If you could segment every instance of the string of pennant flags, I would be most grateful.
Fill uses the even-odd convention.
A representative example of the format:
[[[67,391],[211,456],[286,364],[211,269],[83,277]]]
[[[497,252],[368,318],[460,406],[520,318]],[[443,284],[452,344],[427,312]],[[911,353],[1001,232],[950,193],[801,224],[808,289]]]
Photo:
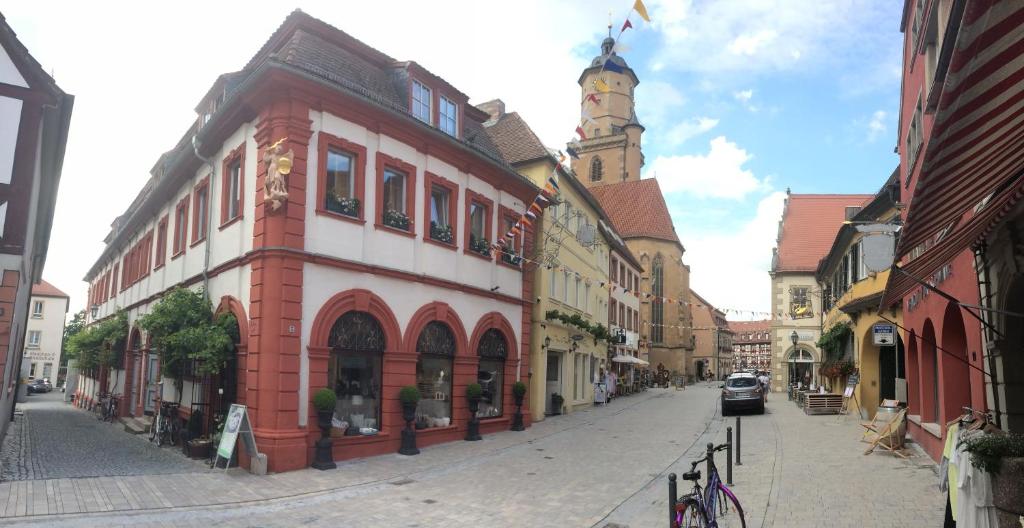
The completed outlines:
[[[595,284],[612,292],[619,291],[648,301],[689,306],[704,307],[701,303],[692,303],[683,299],[660,296],[623,287],[607,280],[595,280],[565,266],[549,264],[517,254],[509,245],[509,241],[518,239],[536,221],[539,214],[546,208],[554,203],[560,191],[556,166],[545,182],[544,186],[532,202],[503,236],[499,237],[491,247],[493,251],[507,255],[520,262],[532,264],[550,270],[554,270],[574,274],[576,278],[584,280],[587,285]],[[601,66],[592,84],[595,91],[587,94],[584,102],[592,105],[583,107],[580,121],[575,130],[577,138],[572,138],[565,150],[572,159],[579,159],[580,141],[587,139],[583,125],[596,124],[590,109],[602,102],[598,94],[605,94],[611,91],[610,85],[600,75],[606,71],[623,74],[625,69],[613,61],[610,53]],[[615,39],[615,50],[621,50],[620,39],[625,30],[635,27],[629,18],[634,12],[646,22],[650,23],[651,19],[642,0],[635,0]],[[783,312],[775,313],[725,308],[716,308],[724,313],[755,318],[795,318]],[[656,325],[647,321],[641,321],[642,325],[699,330],[705,328],[677,325]],[[566,155],[559,151],[558,162],[563,165],[567,160]]]

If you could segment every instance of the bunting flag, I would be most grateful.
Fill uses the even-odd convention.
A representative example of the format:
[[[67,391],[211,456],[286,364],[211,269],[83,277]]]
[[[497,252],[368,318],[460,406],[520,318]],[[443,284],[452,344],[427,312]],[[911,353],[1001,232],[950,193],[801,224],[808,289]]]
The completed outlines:
[[[624,73],[625,69],[621,66],[617,64],[613,61],[611,57],[606,60],[604,66],[604,70],[620,74]]]
[[[627,18],[624,23],[620,31],[620,34],[626,30],[626,29],[631,28],[633,27],[629,19]]]
[[[577,126],[575,131],[582,140],[586,140],[587,138],[581,126]]]
[[[574,159],[580,159],[580,158],[577,151],[572,147],[568,147],[567,145],[566,150],[570,157]]]
[[[596,122],[588,109],[585,106],[582,110],[582,118],[585,124],[590,124],[596,126]]]
[[[635,0],[633,8],[638,14],[642,18],[647,22],[651,21],[644,4],[642,0]]]
[[[594,103],[595,104],[600,104],[600,99],[593,93],[589,93],[585,99],[585,101],[589,101]]]
[[[541,209],[549,204],[550,200],[542,193],[535,198],[535,204]]]
[[[594,85],[597,90],[602,93],[607,93],[612,89],[602,79],[598,78],[594,80]]]
[[[552,173],[552,175],[548,177],[547,184],[552,186],[556,191],[560,190],[560,188],[557,182],[557,180],[555,176],[555,173]]]

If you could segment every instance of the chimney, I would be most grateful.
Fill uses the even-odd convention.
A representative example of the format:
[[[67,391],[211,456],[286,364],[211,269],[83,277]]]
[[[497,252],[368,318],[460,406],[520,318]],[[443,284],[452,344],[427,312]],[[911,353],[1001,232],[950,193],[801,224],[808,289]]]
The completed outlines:
[[[505,103],[500,99],[495,99],[476,105],[476,107],[490,116],[489,121],[496,121],[505,114]]]

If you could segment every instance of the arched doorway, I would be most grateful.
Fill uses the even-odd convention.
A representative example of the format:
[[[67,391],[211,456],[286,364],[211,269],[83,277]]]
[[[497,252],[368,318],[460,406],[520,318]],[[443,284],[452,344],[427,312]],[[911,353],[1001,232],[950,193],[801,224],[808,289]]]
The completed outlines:
[[[387,346],[385,333],[379,321],[370,314],[362,311],[349,311],[338,318],[332,327],[328,341],[330,356],[328,363],[328,387],[334,391],[336,400],[334,417],[347,425],[345,436],[358,436],[360,428],[380,429],[382,421],[383,356]]]
[[[416,370],[416,382],[422,398],[417,406],[416,427],[420,429],[451,426],[452,422],[452,381],[457,344],[455,336],[448,324],[438,321],[431,321],[424,326],[416,340],[416,351],[418,355]]]
[[[505,370],[505,365],[508,354],[508,347],[506,339],[502,332],[496,329],[489,329],[481,336],[477,351],[479,359],[477,382],[482,388],[482,395],[477,416],[483,418],[500,417],[503,413],[503,401]]]
[[[816,378],[815,367],[815,361],[813,353],[804,348],[798,348],[791,351],[787,360],[788,368],[788,385],[800,384],[805,387],[814,382]]]
[[[1004,430],[1012,432],[1024,432],[1024,318],[1014,314],[1024,313],[1024,276],[1018,276],[1010,281],[1010,287],[1006,290],[1004,310],[1009,313],[1004,314],[1002,327],[1004,331],[1005,343],[1001,351],[1002,368],[998,379],[1003,383],[1003,390],[1001,394],[1005,416],[1001,424]]]
[[[968,359],[966,332],[961,310],[958,304],[950,302],[946,308],[943,319],[941,351],[939,353],[941,367],[942,393],[942,409],[943,413],[939,422],[949,420],[961,414],[962,407],[971,405],[971,393],[970,370]]]

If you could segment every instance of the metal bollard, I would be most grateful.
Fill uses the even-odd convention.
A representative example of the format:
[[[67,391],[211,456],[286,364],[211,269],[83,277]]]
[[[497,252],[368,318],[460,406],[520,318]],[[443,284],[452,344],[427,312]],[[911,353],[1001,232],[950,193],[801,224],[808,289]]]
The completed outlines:
[[[672,528],[677,528],[676,522],[675,509],[677,498],[677,478],[675,473],[670,473],[668,477],[669,481],[669,510],[670,522],[669,526]]]
[[[736,466],[742,465],[741,458],[741,416],[737,416],[736,419],[736,459]]]
[[[733,485],[732,476],[733,465],[732,454],[733,440],[732,427],[727,427],[727,432],[726,437],[728,446],[726,451],[727,453],[727,466],[726,479],[727,485],[731,486]]]
[[[712,442],[708,442],[706,446],[707,454],[707,462],[706,481],[705,486],[707,486],[710,481],[710,477],[714,463],[714,445]]]

